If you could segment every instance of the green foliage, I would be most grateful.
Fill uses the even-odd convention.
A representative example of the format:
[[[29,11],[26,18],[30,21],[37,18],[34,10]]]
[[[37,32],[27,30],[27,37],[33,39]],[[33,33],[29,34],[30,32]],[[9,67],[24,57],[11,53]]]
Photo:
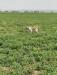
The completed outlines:
[[[0,69],[0,75],[31,75],[32,71],[35,70],[39,71],[43,71],[44,75],[57,75],[57,13],[0,13],[0,67],[1,65]],[[38,33],[34,33],[26,32],[25,30],[26,26],[37,26],[39,27],[39,31]],[[13,72],[5,70],[6,69],[1,68],[2,67],[11,67],[13,70]]]

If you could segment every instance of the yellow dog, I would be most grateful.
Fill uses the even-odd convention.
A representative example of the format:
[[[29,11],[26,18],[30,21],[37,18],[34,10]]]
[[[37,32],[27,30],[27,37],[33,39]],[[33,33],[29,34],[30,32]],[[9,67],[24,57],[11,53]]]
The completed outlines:
[[[26,27],[26,30],[32,32],[38,32],[38,28],[37,27],[33,27],[30,26]]]

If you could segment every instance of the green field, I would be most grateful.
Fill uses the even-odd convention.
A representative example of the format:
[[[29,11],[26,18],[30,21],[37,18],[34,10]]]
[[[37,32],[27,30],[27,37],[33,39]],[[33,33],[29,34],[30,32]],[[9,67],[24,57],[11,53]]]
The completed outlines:
[[[37,75],[37,74],[32,74],[34,70],[35,71],[40,72],[41,74],[42,75],[57,75],[57,13],[0,13],[0,75]],[[25,29],[27,26],[35,26],[39,27],[39,31],[38,33],[32,32],[34,33],[28,32],[26,32]],[[41,75],[39,73],[38,75]]]

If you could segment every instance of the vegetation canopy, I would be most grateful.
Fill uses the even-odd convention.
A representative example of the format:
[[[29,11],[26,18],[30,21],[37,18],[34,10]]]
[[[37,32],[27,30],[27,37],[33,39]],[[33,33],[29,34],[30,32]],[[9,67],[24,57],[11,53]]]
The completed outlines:
[[[44,75],[57,75],[57,13],[16,13],[10,12],[12,13],[0,13],[0,75],[41,75],[39,74]],[[28,32],[26,32],[25,28],[28,26],[37,26],[39,28],[39,32],[38,33],[32,32],[34,33]]]

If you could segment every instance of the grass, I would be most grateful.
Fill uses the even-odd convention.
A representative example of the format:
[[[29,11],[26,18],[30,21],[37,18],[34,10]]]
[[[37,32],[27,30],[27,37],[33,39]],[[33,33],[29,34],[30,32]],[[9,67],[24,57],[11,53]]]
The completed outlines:
[[[57,75],[57,13],[0,13],[0,75],[32,75],[32,72],[35,71],[42,72],[41,75]],[[39,27],[39,31],[38,33],[34,33],[26,32],[25,29],[26,26],[35,26],[35,25]]]

